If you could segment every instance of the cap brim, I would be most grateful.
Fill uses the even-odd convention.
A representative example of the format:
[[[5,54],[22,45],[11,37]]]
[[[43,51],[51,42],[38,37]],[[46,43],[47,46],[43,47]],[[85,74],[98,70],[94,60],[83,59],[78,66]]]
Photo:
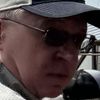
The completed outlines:
[[[22,8],[31,12],[45,17],[58,18],[66,17],[73,16],[79,14],[83,14],[84,13],[94,11],[92,12],[97,11],[99,12],[99,19],[100,17],[100,9],[98,9],[94,7],[80,3],[72,2],[70,2],[66,1],[68,2],[62,1],[64,2],[55,2],[43,3],[36,5],[23,6]]]

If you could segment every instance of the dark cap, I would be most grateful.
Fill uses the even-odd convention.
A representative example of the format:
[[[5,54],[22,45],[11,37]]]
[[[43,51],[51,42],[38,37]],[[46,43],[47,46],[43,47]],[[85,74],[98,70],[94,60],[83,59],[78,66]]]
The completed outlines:
[[[72,16],[76,15],[81,14],[86,18],[87,22],[88,22],[98,27],[100,27],[100,20],[99,22],[100,14],[100,9],[87,5],[86,5],[84,0],[0,0],[0,11],[16,8],[21,7],[26,10],[32,13],[38,14],[38,15],[46,17],[55,18],[60,18]]]

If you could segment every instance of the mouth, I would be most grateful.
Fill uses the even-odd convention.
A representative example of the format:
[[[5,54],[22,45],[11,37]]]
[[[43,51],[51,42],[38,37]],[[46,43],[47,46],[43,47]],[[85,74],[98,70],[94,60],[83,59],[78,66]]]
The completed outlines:
[[[67,83],[68,83],[69,79],[68,75],[61,73],[51,73],[53,72],[49,73],[46,75],[46,80],[47,78],[46,83],[47,83],[50,88],[51,86],[51,90],[53,87],[53,89],[58,90],[58,91],[63,89],[63,87],[64,89]]]
[[[58,73],[49,73],[46,75],[50,76],[61,77],[67,77],[67,75]]]
[[[66,74],[56,73],[48,73],[47,76],[50,77],[57,79],[64,80],[68,77]]]

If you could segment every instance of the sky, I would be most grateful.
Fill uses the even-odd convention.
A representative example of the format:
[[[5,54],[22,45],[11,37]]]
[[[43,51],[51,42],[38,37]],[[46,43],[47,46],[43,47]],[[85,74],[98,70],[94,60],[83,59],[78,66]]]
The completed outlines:
[[[90,34],[95,35],[96,38],[100,40],[100,29],[98,29],[98,28],[91,25],[89,25],[87,33]],[[99,8],[100,8],[100,0],[85,0],[86,2],[86,4]]]
[[[100,8],[100,0],[85,0],[87,4]]]

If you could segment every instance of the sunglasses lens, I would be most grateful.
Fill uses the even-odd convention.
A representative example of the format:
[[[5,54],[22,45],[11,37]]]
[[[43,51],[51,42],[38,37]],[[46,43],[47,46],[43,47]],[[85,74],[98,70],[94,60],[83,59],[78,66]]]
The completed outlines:
[[[45,41],[48,45],[55,46],[59,46],[63,45],[66,41],[66,35],[60,31],[52,28],[50,29],[49,30],[46,35],[45,37]]]

